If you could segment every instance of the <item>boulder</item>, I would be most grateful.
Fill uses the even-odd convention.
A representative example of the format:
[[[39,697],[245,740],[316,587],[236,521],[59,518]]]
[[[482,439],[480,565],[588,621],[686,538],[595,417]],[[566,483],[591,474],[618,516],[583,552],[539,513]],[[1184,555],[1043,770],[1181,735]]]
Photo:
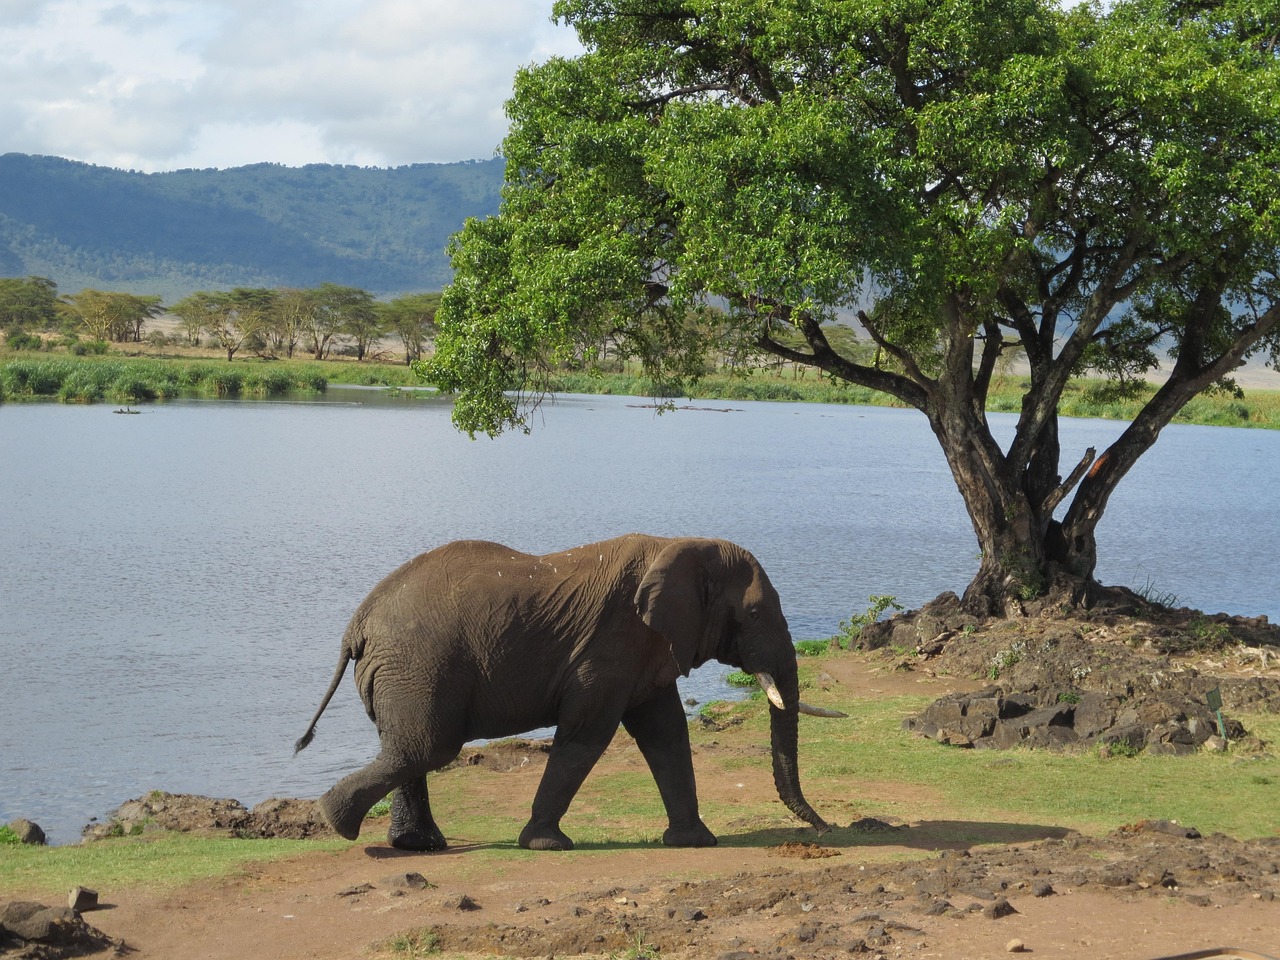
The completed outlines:
[[[25,901],[14,901],[0,907],[0,949],[0,953],[7,953],[9,947],[16,947],[18,955],[48,958],[80,956],[109,949],[122,954],[127,948],[123,941],[114,939],[86,923],[75,909],[67,907],[50,907],[40,903]]]
[[[47,836],[39,825],[24,818],[19,818],[10,822],[7,826],[16,836],[19,843],[34,845],[45,845]]]
[[[947,694],[903,723],[904,728],[946,744],[978,748],[1005,749],[1022,746],[1060,750],[1075,747],[1107,746],[1110,750],[1147,751],[1153,754],[1182,755],[1199,751],[1217,731],[1213,715],[1203,703],[1174,691],[1127,701],[1105,692],[1048,689],[1008,691],[1000,687],[989,687],[976,692]]]

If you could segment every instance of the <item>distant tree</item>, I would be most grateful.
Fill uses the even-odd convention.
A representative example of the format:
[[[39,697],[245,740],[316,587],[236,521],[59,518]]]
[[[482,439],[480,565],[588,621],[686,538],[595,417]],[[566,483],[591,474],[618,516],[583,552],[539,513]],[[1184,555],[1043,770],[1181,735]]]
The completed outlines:
[[[292,358],[300,340],[310,324],[312,314],[318,307],[317,298],[314,291],[292,288],[285,288],[278,291],[273,313],[267,329],[267,335],[275,350],[284,352],[287,357]]]
[[[371,345],[382,336],[384,329],[381,315],[371,293],[358,288],[325,283],[319,289],[318,295],[323,306],[336,317],[339,330],[355,344],[357,361],[363,361]]]
[[[325,359],[342,334],[343,328],[343,316],[341,309],[344,288],[327,283],[307,292],[312,300],[311,309],[303,320],[304,324],[303,331],[308,340],[313,357],[318,360]]]
[[[117,342],[141,342],[144,322],[162,313],[162,297],[86,289],[63,298],[63,309],[71,316],[90,339]]]
[[[201,291],[191,294],[175,303],[169,308],[169,313],[178,318],[179,327],[183,330],[189,344],[194,346],[199,344],[201,335],[210,320],[210,314],[216,307],[212,299],[216,294]]]
[[[41,330],[51,329],[56,325],[59,305],[55,282],[43,277],[29,276],[25,278],[0,278],[0,328],[22,327]]]
[[[217,301],[221,309],[206,329],[227,353],[227,359],[231,360],[239,349],[261,335],[268,325],[273,312],[277,296],[276,291],[265,288],[236,288],[229,292],[218,294]]]
[[[436,334],[435,316],[441,299],[441,293],[419,293],[393,299],[380,305],[380,310],[386,330],[394,332],[400,339],[405,349],[405,361],[408,365],[421,358],[425,344]]]
[[[215,292],[201,291],[184,298],[172,307],[172,312],[182,318],[184,323],[195,324],[224,350],[229,361],[250,340],[261,333],[267,325],[276,299],[276,291],[264,288],[237,288],[228,292]]]

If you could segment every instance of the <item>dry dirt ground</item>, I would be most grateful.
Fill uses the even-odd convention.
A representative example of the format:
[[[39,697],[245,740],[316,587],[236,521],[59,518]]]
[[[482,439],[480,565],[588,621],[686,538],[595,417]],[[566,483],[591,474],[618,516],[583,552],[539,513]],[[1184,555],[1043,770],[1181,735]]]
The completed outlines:
[[[494,859],[472,838],[450,835],[451,850],[435,854],[402,853],[385,845],[385,822],[369,821],[360,842],[339,852],[314,851],[166,892],[101,891],[105,908],[83,916],[140,960],[403,957],[447,956],[745,958],[755,957],[982,958],[1022,951],[1041,958],[1156,958],[1229,947],[1280,959],[1280,833],[1246,843],[1159,821],[1131,825],[1108,836],[1086,837],[1052,826],[970,823],[884,823],[873,816],[838,820],[839,827],[820,839],[810,829],[776,830],[788,821],[720,825],[721,839],[769,836],[769,842],[701,850],[582,845],[571,853]],[[941,676],[931,669],[895,670],[892,657],[853,654],[824,660],[823,668],[845,696],[940,695],[980,684]],[[539,747],[518,745],[482,750],[465,782],[471,801],[503,809],[531,798],[543,763]],[[845,809],[873,811],[889,792],[897,809],[911,809],[913,787],[860,783]],[[643,769],[629,739],[620,736],[601,763],[604,770]],[[722,777],[699,780],[703,799],[726,800],[738,786]],[[767,756],[760,756],[761,776],[752,786],[768,789]],[[1280,792],[1271,816],[1280,825]],[[815,804],[829,813],[830,796]]]

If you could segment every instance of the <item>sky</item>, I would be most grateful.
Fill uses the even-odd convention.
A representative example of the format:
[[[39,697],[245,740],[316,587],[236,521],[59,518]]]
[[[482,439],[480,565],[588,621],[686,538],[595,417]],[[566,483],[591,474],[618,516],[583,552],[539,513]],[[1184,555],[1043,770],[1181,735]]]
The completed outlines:
[[[0,0],[0,154],[12,152],[62,157],[112,168],[153,172],[190,168],[223,168],[265,162],[294,166],[321,163],[384,167],[493,157],[507,127],[503,108],[517,68],[558,55],[572,55],[581,50],[571,29],[552,23],[550,0]]]

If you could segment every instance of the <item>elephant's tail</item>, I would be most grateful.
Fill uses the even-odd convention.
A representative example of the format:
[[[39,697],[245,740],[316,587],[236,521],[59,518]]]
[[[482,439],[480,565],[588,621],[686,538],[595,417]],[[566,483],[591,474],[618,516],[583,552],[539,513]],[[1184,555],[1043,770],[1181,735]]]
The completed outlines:
[[[317,723],[338,687],[348,664],[352,658],[349,650],[344,643],[343,652],[328,689],[318,709],[305,733],[295,744],[295,754],[306,748],[311,742],[314,737]]]

